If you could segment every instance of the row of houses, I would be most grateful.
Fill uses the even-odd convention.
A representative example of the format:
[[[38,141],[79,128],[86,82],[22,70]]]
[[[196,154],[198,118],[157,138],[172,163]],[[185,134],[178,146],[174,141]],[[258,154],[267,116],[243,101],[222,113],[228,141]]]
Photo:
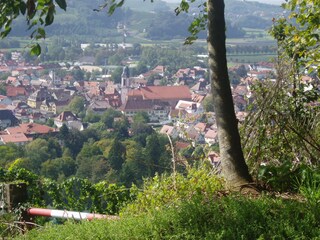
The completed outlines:
[[[54,118],[54,122],[55,128],[47,126],[43,124],[32,122],[24,123],[20,123],[20,122],[13,113],[12,111],[5,109],[0,109],[0,144],[14,143],[19,145],[23,145],[33,140],[34,138],[45,135],[54,136],[59,132],[59,128],[61,128],[64,124],[68,126],[72,126],[79,129],[79,130],[83,130],[83,124],[72,112],[68,111],[64,111]]]

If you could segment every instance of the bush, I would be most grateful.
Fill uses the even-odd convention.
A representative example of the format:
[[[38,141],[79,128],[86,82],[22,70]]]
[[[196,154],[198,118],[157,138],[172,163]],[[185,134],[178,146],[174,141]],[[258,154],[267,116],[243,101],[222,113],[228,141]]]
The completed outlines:
[[[232,194],[226,195],[222,188],[222,181],[209,171],[202,168],[200,169],[191,169],[186,176],[181,175],[157,176],[146,181],[143,191],[139,191],[136,187],[131,189],[131,194],[137,196],[137,200],[122,211],[120,221],[100,220],[89,222],[80,222],[68,221],[63,225],[48,225],[43,228],[30,231],[20,239],[134,239],[238,239],[317,239],[320,235],[320,215],[315,205],[288,199],[276,198],[265,196],[254,199]]]
[[[198,169],[194,168],[189,170],[186,176],[179,174],[167,176],[165,175],[161,176],[157,175],[154,178],[145,180],[144,186],[142,191],[138,192],[130,191],[134,194],[137,194],[137,200],[122,210],[122,214],[132,215],[141,214],[141,212],[147,212],[155,210],[153,209],[159,210],[163,208],[176,207],[184,201],[189,201],[196,198],[206,202],[209,199],[219,190],[223,189],[223,184],[222,179],[218,178],[214,172],[202,167]]]
[[[314,212],[309,205],[291,200],[275,199],[268,197],[262,197],[258,199],[252,199],[236,196],[230,196],[219,198],[212,196],[211,201],[204,203],[197,199],[187,200],[174,208],[164,208],[160,211],[156,210],[145,212],[137,216],[127,216],[118,221],[107,221],[103,220],[99,221],[75,223],[71,221],[64,225],[56,226],[51,225],[39,230],[34,230],[25,235],[23,239],[229,239],[317,239],[320,235],[320,216]]]

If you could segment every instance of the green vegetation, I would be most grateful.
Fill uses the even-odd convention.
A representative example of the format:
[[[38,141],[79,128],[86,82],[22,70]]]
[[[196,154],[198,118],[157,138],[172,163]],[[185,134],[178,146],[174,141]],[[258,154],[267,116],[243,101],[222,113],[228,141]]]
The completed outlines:
[[[142,192],[139,192],[137,199],[122,210],[121,217],[118,221],[97,220],[90,222],[75,222],[71,220],[62,225],[55,225],[49,224],[45,226],[31,231],[16,239],[141,239],[318,239],[320,232],[318,227],[320,222],[319,209],[316,205],[309,204],[302,199],[298,200],[275,197],[265,195],[253,198],[233,194],[229,195],[222,189],[221,180],[209,171],[202,169],[191,169],[186,177],[182,175],[157,177],[147,181]]]
[[[117,222],[98,221],[92,222],[83,222],[76,224],[69,222],[62,226],[48,226],[38,230],[32,231],[25,236],[17,239],[133,239],[317,239],[319,236],[319,217],[310,210],[305,204],[288,200],[279,200],[264,198],[256,200],[238,197],[228,197],[223,199],[218,199],[210,203],[204,204],[197,202],[186,202],[178,209],[167,209],[134,217],[125,218]]]
[[[28,144],[25,148],[7,145],[0,148],[1,158],[0,180],[4,182],[23,181],[28,184],[29,198],[27,204],[34,206],[60,208],[81,211],[85,210],[103,213],[120,215],[120,221],[104,221],[82,222],[66,221],[64,225],[55,225],[42,219],[38,219],[44,226],[16,237],[22,239],[292,239],[319,239],[320,233],[320,177],[319,173],[320,139],[319,103],[319,92],[317,88],[307,88],[300,80],[308,69],[311,76],[319,77],[319,73],[314,70],[319,68],[317,39],[319,38],[319,5],[309,0],[303,0],[298,12],[291,15],[299,26],[291,25],[285,18],[275,22],[272,33],[278,42],[278,50],[282,53],[277,62],[278,76],[275,82],[270,81],[260,82],[250,85],[255,95],[254,101],[250,108],[250,115],[241,127],[243,150],[249,169],[258,189],[251,189],[246,185],[240,186],[240,193],[232,193],[225,189],[225,183],[223,179],[218,178],[212,166],[203,161],[203,148],[198,146],[184,150],[180,155],[187,158],[181,160],[182,166],[178,172],[172,172],[171,162],[172,158],[167,138],[157,134],[147,123],[147,118],[143,113],[134,117],[129,136],[129,121],[111,110],[100,116],[90,113],[85,116],[92,125],[83,132],[69,131],[66,126],[62,127],[59,136],[45,139],[39,138]],[[155,66],[154,58],[162,58],[161,51],[172,58],[177,52],[171,49],[159,50],[148,48],[142,55],[144,67],[148,64]],[[22,229],[14,228],[12,215],[5,215],[0,224],[3,237],[13,236]],[[252,49],[242,46],[229,49],[236,54],[253,55],[255,50],[265,54],[274,54],[271,48]],[[84,115],[83,103],[81,99],[77,99],[69,107]],[[294,12],[297,1],[289,1],[285,6]],[[238,75],[245,75],[243,68],[238,68]],[[52,13],[44,22],[50,25]],[[184,163],[191,158],[192,162],[191,167]],[[180,59],[173,65],[172,69],[180,65]],[[211,105],[209,97],[206,105]],[[115,56],[111,61],[118,62]],[[166,62],[165,58],[158,62]],[[6,28],[4,34],[9,33]]]

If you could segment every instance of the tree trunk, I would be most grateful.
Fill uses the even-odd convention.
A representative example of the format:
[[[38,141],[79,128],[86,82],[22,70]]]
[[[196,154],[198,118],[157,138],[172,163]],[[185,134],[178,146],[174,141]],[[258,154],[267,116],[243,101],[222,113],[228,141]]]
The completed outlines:
[[[242,185],[251,182],[252,180],[245,162],[241,146],[241,142],[238,127],[238,122],[236,118],[228,74],[226,54],[226,42],[224,10],[224,0],[208,0],[207,4],[208,12],[208,40],[209,64],[213,101],[217,123],[222,173],[229,187],[234,188],[238,188]]]

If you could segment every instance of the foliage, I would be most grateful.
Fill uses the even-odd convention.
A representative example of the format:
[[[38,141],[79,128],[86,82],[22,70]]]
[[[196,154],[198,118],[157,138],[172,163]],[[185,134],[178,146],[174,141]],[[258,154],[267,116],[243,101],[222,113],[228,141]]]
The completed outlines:
[[[39,138],[37,138],[25,146],[25,159],[23,162],[21,167],[31,170],[36,173],[39,174],[41,169],[41,164],[50,159],[58,158],[62,156],[62,151],[60,146],[57,140],[55,139],[50,138],[47,140]]]
[[[84,98],[79,96],[75,96],[70,102],[67,107],[69,110],[78,115],[79,114],[85,110],[85,100]]]
[[[43,183],[43,189],[46,193],[46,198],[48,203],[51,203],[52,207],[58,209],[69,209],[75,211],[85,211],[112,214],[117,214],[124,203],[130,200],[128,189],[122,186],[120,186],[103,181],[93,184],[89,181],[85,179],[81,179],[72,177],[58,184],[50,180],[45,180]]]
[[[22,239],[132,239],[317,239],[320,233],[318,227],[320,220],[319,214],[315,210],[316,206],[293,200],[266,196],[261,196],[257,198],[250,198],[237,195],[230,195],[224,196],[221,191],[221,180],[204,169],[192,169],[187,176],[180,175],[172,176],[157,176],[147,181],[142,192],[137,192],[137,188],[132,188],[132,194],[138,194],[138,199],[123,210],[120,220],[115,221],[105,220],[88,222],[84,221],[76,224],[71,220],[62,225],[48,225],[41,229],[35,229],[20,237]]]
[[[270,32],[278,42],[289,58],[293,59],[294,63],[301,67],[309,69],[311,71],[315,68],[319,75],[320,65],[319,61],[320,57],[319,33],[320,23],[319,19],[320,13],[320,5],[319,1],[305,0],[298,1],[294,0],[290,0],[282,5],[283,8],[290,11],[288,18],[282,17],[274,21],[274,24]]]
[[[211,94],[210,94],[206,96],[203,102],[203,106],[205,111],[208,112],[214,112],[213,99]]]
[[[167,71],[171,72],[172,74],[176,72],[179,68],[183,68],[186,66],[199,66],[199,62],[196,56],[196,50],[190,46],[185,46],[179,49],[175,47],[170,47],[170,48],[163,46],[156,46],[152,47],[143,47],[139,63],[143,65],[147,65],[152,69],[159,65],[167,66]]]
[[[301,178],[297,180],[297,187],[299,191],[307,200],[311,205],[316,206],[319,204],[320,200],[320,178],[319,169],[317,168],[313,169],[309,167],[308,167],[303,170],[301,174]]]
[[[49,179],[43,179],[36,175],[22,168],[13,168],[9,170],[0,169],[1,173],[1,181],[10,182],[16,181],[17,182],[23,182],[27,183],[28,188],[28,197],[27,202],[29,206],[46,208],[47,206],[51,206],[51,208],[72,210],[77,211],[86,211],[110,214],[117,214],[121,208],[126,204],[124,203],[131,201],[134,196],[129,194],[129,190],[123,186],[115,184],[111,184],[105,181],[101,181],[94,184],[87,179],[82,179],[74,177],[71,177],[59,183],[57,181]]]
[[[76,164],[74,160],[70,157],[62,157],[60,158],[52,159],[48,160],[41,164],[41,175],[51,179],[58,180],[67,178],[75,174],[76,172]]]
[[[293,182],[294,178],[293,173],[300,174],[300,168],[306,165],[312,167],[317,167],[320,154],[319,139],[319,107],[310,104],[319,97],[314,90],[304,91],[305,85],[300,85],[301,90],[296,91],[295,95],[288,94],[292,89],[292,85],[279,79],[276,83],[270,82],[258,83],[253,87],[254,97],[253,110],[247,118],[245,123],[242,128],[244,151],[248,162],[254,174],[257,178],[268,182],[274,187],[280,190],[286,190],[293,189]]]
[[[77,156],[76,159],[77,167],[76,176],[82,178],[93,179],[97,179],[97,175],[96,177],[94,171],[95,167],[99,161],[103,161],[105,166],[107,166],[107,162],[103,155],[103,153],[99,146],[92,141],[87,141],[89,142],[85,142],[81,150]],[[108,169],[104,167],[100,170],[105,170],[104,174],[106,174],[107,170]]]
[[[316,88],[316,80],[319,68],[319,2],[305,0],[299,1],[292,0],[285,3],[283,7],[290,11],[288,19],[282,17],[274,21],[274,25],[270,31],[278,43],[277,82],[268,81],[257,83],[252,87],[254,94],[254,101],[250,109],[251,113],[243,127],[244,145],[244,150],[252,170],[258,179],[266,182],[278,190],[298,190],[294,183],[296,178],[299,183],[304,183],[306,169],[316,169],[320,166],[318,160],[320,156],[319,134],[320,128],[319,124],[320,108],[316,103],[320,100],[319,92]],[[302,81],[305,77],[310,78],[308,82]],[[309,76],[306,76],[307,70],[309,70]],[[295,20],[294,24],[291,20]]]
[[[115,83],[121,83],[121,79],[122,71],[123,71],[122,67],[117,67],[116,69],[112,71],[111,76],[112,81]]]
[[[2,9],[2,13],[0,19],[1,32],[0,33],[1,38],[5,37],[10,33],[12,21],[20,15],[24,15],[29,29],[36,27],[31,34],[31,37],[36,39],[45,38],[46,34],[43,27],[47,26],[52,24],[54,20],[54,16],[56,9],[55,2],[61,9],[66,10],[67,5],[65,0],[56,0],[34,1],[14,0],[12,1],[6,0],[0,2],[0,9]],[[41,49],[39,44],[35,44],[30,51],[35,55],[40,55]]]
[[[146,179],[144,183],[142,192],[138,192],[137,199],[134,203],[130,204],[123,210],[123,214],[138,214],[144,212],[160,211],[164,208],[174,208],[182,203],[182,202],[194,199],[200,199],[204,201],[208,200],[215,192],[221,190],[223,184],[222,179],[220,179],[209,169],[203,167],[198,169],[192,169],[188,171],[187,176],[181,174],[163,175],[157,175],[153,178]]]
[[[12,161],[23,156],[23,149],[20,147],[14,144],[8,144],[0,146],[0,166],[4,168]]]

